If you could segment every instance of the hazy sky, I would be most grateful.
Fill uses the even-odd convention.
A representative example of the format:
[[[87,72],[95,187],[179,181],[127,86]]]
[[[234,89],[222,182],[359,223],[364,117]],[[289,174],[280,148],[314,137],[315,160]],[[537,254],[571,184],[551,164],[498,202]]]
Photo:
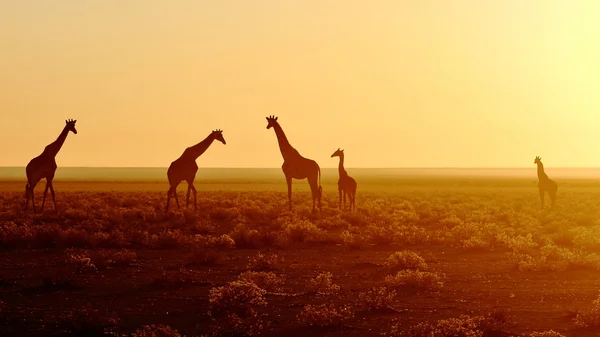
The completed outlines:
[[[338,147],[345,148],[347,167],[530,167],[538,154],[547,166],[600,166],[600,19],[600,0],[513,0],[495,1],[469,0],[354,1],[310,0],[167,1],[159,0],[56,0],[52,1],[2,0],[0,6],[0,166],[24,166],[58,136],[67,118],[77,119],[78,135],[70,134],[57,159],[59,166],[167,166],[189,146],[201,141],[215,128],[223,129],[227,145],[216,143],[197,161],[200,167],[280,167],[283,162],[273,130],[266,130],[266,115],[276,114],[292,145],[304,156],[315,160],[324,168],[338,165],[330,156]]]

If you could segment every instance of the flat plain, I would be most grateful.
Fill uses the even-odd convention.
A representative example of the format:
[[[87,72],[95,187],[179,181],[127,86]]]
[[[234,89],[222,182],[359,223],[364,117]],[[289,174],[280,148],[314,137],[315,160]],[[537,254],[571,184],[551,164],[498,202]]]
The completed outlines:
[[[49,195],[42,215],[24,211],[24,183],[18,180],[0,181],[0,331],[3,336],[65,336],[88,335],[151,336],[187,336],[233,336],[254,335],[277,336],[432,336],[483,336],[560,336],[534,333],[552,330],[565,336],[596,336],[600,318],[600,217],[600,182],[593,179],[560,179],[557,208],[541,210],[535,178],[429,177],[358,176],[356,211],[339,211],[335,175],[323,180],[323,214],[312,214],[307,181],[294,181],[294,211],[288,212],[285,181],[279,176],[241,179],[197,179],[198,209],[185,208],[185,183],[178,188],[182,212],[172,203],[169,213],[164,213],[167,185],[165,181],[65,180],[54,182],[60,214],[56,215]],[[44,181],[36,189],[36,205],[40,208]]]

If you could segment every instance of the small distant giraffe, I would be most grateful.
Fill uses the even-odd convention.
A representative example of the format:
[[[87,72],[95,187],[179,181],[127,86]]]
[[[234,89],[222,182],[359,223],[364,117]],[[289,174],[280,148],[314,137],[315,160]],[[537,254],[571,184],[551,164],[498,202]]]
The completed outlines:
[[[46,185],[43,196],[41,211],[43,214],[44,205],[48,190],[50,190],[56,213],[59,214],[55,198],[55,193],[52,182],[54,178],[57,167],[55,158],[65,141],[69,131],[77,135],[77,131],[75,127],[76,120],[69,119],[65,121],[66,124],[56,141],[46,146],[41,155],[32,159],[26,167],[27,184],[26,185],[26,203],[25,210],[28,210],[29,200],[31,198],[34,215],[36,213],[34,197],[34,191],[35,187],[40,180],[46,178]]]
[[[280,150],[284,160],[282,168],[286,181],[288,189],[289,210],[292,211],[292,179],[307,179],[311,190],[313,203],[312,212],[315,213],[315,203],[318,198],[318,206],[320,213],[322,210],[321,206],[322,188],[320,181],[321,174],[319,165],[313,160],[305,158],[299,154],[297,150],[291,146],[277,120],[279,117],[271,116],[266,118],[268,122],[267,129],[273,128],[276,134]]]
[[[338,168],[339,174],[338,186],[339,196],[339,208],[342,209],[342,193],[343,197],[344,209],[346,208],[346,196],[348,195],[350,202],[350,210],[355,209],[355,196],[357,187],[357,183],[353,178],[349,176],[344,167],[344,150],[337,149],[331,156],[331,158],[335,157],[339,157],[339,164]]]
[[[179,210],[181,210],[178,200],[177,193],[177,187],[182,181],[186,181],[188,185],[186,200],[186,209],[189,203],[190,191],[193,191],[194,203],[194,207],[197,211],[197,192],[193,184],[198,168],[196,163],[196,159],[205,152],[215,139],[225,144],[226,144],[222,134],[222,130],[215,130],[210,133],[209,136],[199,143],[193,146],[187,148],[179,158],[172,162],[168,169],[167,174],[170,186],[167,195],[167,200],[165,212],[168,212],[171,197],[174,197]]]
[[[534,159],[534,164],[537,164],[537,173],[539,181],[538,184],[542,210],[544,207],[544,195],[547,191],[551,200],[551,209],[553,209],[555,205],[556,199],[556,195],[558,187],[556,183],[548,177],[544,171],[544,167],[539,156],[536,156],[535,161]]]

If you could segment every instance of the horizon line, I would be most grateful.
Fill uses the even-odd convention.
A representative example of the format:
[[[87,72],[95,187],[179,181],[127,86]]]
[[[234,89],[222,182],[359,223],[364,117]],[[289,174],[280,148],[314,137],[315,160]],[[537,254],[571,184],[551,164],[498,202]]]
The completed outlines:
[[[486,166],[471,167],[463,166],[431,166],[413,167],[407,166],[401,167],[346,167],[353,169],[468,169],[466,170],[475,169],[536,169],[534,165],[525,167],[509,166],[504,167]],[[62,166],[58,168],[75,168],[79,169],[84,168],[101,169],[99,168],[120,169],[168,169],[168,166]],[[237,167],[216,166],[212,167],[201,167],[204,169],[281,169],[281,167]],[[548,168],[552,169],[600,169],[600,166],[555,166]],[[0,169],[11,168],[24,168],[27,166],[0,166]],[[330,167],[326,166],[321,168],[337,169],[337,166]]]

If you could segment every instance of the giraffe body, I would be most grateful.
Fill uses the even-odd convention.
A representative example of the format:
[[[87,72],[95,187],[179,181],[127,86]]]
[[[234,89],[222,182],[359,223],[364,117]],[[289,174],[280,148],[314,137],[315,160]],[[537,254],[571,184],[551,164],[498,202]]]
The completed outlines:
[[[279,146],[284,162],[282,168],[286,181],[288,190],[288,200],[289,210],[292,211],[292,179],[299,179],[297,180],[307,179],[311,190],[313,204],[312,211],[314,212],[318,201],[319,212],[322,210],[321,204],[322,188],[320,181],[321,174],[319,165],[313,160],[304,157],[290,144],[281,127],[277,121],[277,117],[271,116],[266,118],[268,122],[267,129],[273,128],[276,134],[278,140]]]
[[[538,183],[538,187],[540,198],[541,206],[542,210],[544,208],[545,200],[544,202],[545,192],[549,194],[551,201],[551,209],[554,209],[556,201],[556,196],[558,187],[556,183],[548,177],[544,170],[544,167],[541,161],[541,157],[536,157],[534,162],[537,166]]]
[[[75,126],[76,120],[67,120],[65,126],[56,141],[46,146],[42,154],[34,158],[27,164],[26,169],[27,182],[26,187],[26,201],[25,210],[27,210],[29,205],[29,201],[31,198],[34,215],[36,212],[35,206],[34,191],[35,187],[42,179],[46,179],[46,186],[44,191],[42,204],[41,207],[41,213],[43,211],[48,190],[50,190],[56,213],[59,213],[56,202],[55,193],[53,186],[53,181],[57,167],[55,158],[64,143],[69,132],[77,133]]]
[[[344,167],[344,151],[339,149],[331,155],[332,158],[336,156],[340,158],[339,163],[338,169],[339,175],[338,185],[339,199],[339,208],[342,209],[342,199],[343,197],[344,210],[346,207],[346,199],[348,196],[350,203],[350,210],[355,209],[355,197],[357,186],[356,181],[351,177],[348,174]]]
[[[223,137],[221,130],[215,130],[201,142],[193,146],[187,148],[180,157],[171,163],[167,171],[167,175],[170,187],[167,193],[167,200],[165,212],[168,212],[171,197],[175,199],[178,209],[180,209],[177,193],[177,187],[182,181],[186,181],[188,185],[186,196],[186,208],[189,204],[190,191],[193,193],[194,203],[194,208],[197,209],[197,191],[193,185],[198,168],[196,161],[197,158],[205,152],[215,139],[225,144],[227,144]]]

